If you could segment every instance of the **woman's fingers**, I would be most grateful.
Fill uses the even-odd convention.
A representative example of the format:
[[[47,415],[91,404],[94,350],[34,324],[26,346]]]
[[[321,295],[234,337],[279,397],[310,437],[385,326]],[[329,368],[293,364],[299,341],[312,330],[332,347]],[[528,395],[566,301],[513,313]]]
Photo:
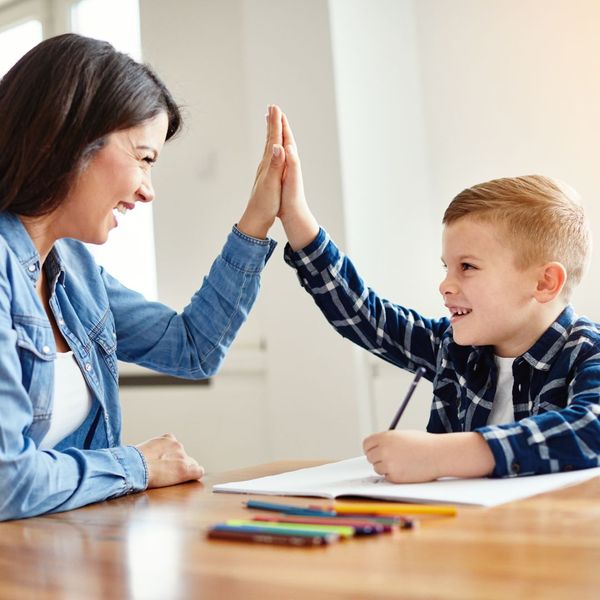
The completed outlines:
[[[272,151],[273,145],[282,145],[283,141],[282,130],[282,113],[280,108],[276,105],[269,105],[267,115],[267,122],[265,148],[263,155],[264,159],[268,160]]]
[[[172,434],[165,434],[137,445],[138,450],[142,453],[148,470],[148,488],[163,487],[201,478],[205,472],[196,460],[187,454],[182,443],[177,440]]]

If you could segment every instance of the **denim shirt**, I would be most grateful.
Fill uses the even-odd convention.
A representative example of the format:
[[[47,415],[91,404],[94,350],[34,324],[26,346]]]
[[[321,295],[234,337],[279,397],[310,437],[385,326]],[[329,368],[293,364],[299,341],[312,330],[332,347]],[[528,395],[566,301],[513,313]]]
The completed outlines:
[[[120,445],[121,420],[117,360],[135,363],[174,376],[200,380],[215,374],[255,300],[260,286],[260,274],[275,246],[275,241],[249,238],[234,227],[204,282],[187,307],[179,314],[161,303],[146,301],[142,295],[125,287],[97,264],[83,243],[67,239],[56,241],[44,265],[50,292],[50,305],[58,325],[76,360],[95,400],[84,424],[52,449],[42,451],[37,448],[49,428],[53,406],[54,362],[57,350],[50,324],[35,287],[41,268],[39,254],[18,216],[0,211],[0,521],[72,509],[94,502],[146,489],[148,473],[142,454],[134,447]]]

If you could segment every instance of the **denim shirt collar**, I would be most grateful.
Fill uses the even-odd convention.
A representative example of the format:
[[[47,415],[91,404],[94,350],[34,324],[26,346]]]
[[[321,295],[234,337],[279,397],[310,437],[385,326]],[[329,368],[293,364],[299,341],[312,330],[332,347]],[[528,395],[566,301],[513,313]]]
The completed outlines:
[[[17,215],[11,212],[5,211],[0,213],[0,236],[5,239],[23,267],[31,280],[35,284],[39,278],[41,269],[40,256],[30,236],[25,227]],[[52,281],[64,271],[64,267],[56,247],[53,247],[46,260],[46,270],[49,280]]]

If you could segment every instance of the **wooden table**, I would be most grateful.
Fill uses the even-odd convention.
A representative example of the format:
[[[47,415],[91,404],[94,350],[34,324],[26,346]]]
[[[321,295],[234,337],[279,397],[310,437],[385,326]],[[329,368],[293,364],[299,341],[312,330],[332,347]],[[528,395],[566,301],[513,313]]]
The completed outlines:
[[[0,599],[79,599],[84,600],[122,598],[169,600],[215,598],[227,600],[245,599],[398,598],[511,599],[515,598],[580,600],[600,597],[600,477],[575,487],[490,509],[461,508],[457,517],[424,519],[416,530],[345,541],[325,548],[295,548],[205,540],[206,527],[225,518],[246,517],[250,512],[241,505],[248,496],[211,493],[212,484],[255,477],[318,464],[314,462],[281,462],[205,477],[205,481],[149,491],[65,513],[0,524]],[[290,503],[305,504],[315,501],[304,499],[282,499]]]

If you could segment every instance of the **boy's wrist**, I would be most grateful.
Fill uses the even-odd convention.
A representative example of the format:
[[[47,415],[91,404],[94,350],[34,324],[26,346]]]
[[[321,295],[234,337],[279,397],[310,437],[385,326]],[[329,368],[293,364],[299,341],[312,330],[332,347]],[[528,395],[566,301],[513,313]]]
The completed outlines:
[[[284,213],[280,218],[290,245],[292,250],[296,251],[300,250],[310,244],[318,235],[320,227],[316,219],[307,207],[306,208]]]
[[[464,478],[489,476],[493,471],[495,466],[495,460],[492,452],[482,435],[475,432],[466,432],[462,433],[456,433],[440,434],[439,459],[439,477],[457,477]]]

